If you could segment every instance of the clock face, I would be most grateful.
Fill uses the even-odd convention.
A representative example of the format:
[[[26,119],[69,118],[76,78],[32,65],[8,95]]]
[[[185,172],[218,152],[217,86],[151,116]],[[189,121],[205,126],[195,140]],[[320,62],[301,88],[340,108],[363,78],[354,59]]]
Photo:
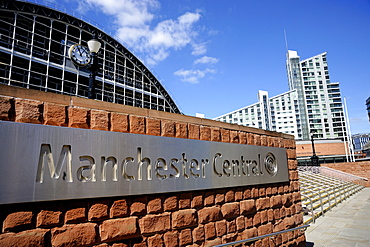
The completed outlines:
[[[91,59],[91,56],[88,48],[79,44],[75,44],[71,46],[69,50],[69,56],[70,58],[76,65],[81,66],[85,66],[90,63]]]

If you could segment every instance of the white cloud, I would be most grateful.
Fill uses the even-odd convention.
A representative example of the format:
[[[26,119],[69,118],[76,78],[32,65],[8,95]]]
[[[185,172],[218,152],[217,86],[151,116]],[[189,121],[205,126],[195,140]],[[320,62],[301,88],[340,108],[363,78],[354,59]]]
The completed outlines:
[[[141,26],[150,21],[154,18],[154,15],[149,12],[159,8],[160,6],[159,2],[155,0],[142,0],[138,1],[132,0],[119,0],[121,1],[113,0],[84,0],[79,2],[81,3],[85,2],[93,6],[99,6],[101,11],[109,15],[115,15],[117,24],[124,26]]]
[[[213,57],[203,56],[203,57],[198,59],[194,61],[194,64],[200,64],[198,63],[205,64],[214,64],[218,62],[220,60],[218,59]]]
[[[155,17],[154,12],[160,8],[160,3],[155,0],[142,0],[138,1],[134,0],[84,0],[80,2],[80,6],[89,4],[91,8],[98,8],[108,15],[113,16],[115,25],[117,26],[116,33],[117,38],[127,44],[133,51],[143,53],[148,64],[153,65],[165,59],[170,54],[171,50],[178,50],[183,48],[188,45],[192,45],[195,53],[200,54],[200,50],[205,51],[204,45],[195,45],[194,39],[198,34],[194,26],[200,20],[201,16],[199,12],[188,12],[180,16],[176,19],[163,20],[153,27],[151,24]]]
[[[159,23],[153,31],[149,33],[149,40],[148,45],[151,47],[166,47],[171,48],[171,47],[176,49],[181,48],[185,46],[191,42],[193,37],[194,37],[198,34],[192,29],[192,25],[200,19],[200,13],[190,13],[188,12],[181,16],[176,20],[166,20]]]
[[[196,55],[202,55],[206,53],[207,51],[207,49],[205,43],[195,44],[197,43],[193,44],[192,43],[193,48],[192,55],[198,56]]]
[[[202,70],[186,70],[182,69],[175,72],[174,75],[181,77],[181,80],[185,82],[190,82],[188,83],[196,84],[200,82],[198,81],[206,76],[206,74],[212,73],[216,73],[216,70],[206,68],[208,69]]]

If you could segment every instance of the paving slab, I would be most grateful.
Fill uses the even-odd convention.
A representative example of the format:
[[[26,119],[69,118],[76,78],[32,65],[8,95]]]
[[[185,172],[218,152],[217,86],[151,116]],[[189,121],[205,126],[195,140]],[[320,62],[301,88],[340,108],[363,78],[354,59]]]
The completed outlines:
[[[317,219],[315,223],[311,223],[309,228],[306,231],[307,246],[312,247],[328,247],[332,246],[339,247],[370,247],[370,188],[366,188],[342,202],[337,206],[333,208],[323,216]]]

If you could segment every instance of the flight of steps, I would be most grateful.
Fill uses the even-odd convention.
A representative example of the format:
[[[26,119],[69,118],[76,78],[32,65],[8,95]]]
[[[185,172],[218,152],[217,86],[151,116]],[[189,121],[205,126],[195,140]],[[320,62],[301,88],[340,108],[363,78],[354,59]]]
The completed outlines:
[[[361,184],[362,178],[348,174],[347,178],[343,172],[338,172],[337,177],[335,170],[330,170],[330,176],[322,174],[328,172],[325,170],[321,171],[321,167],[314,167],[314,169],[299,169],[299,178],[301,189],[301,195],[304,218],[304,224],[314,223],[316,218],[325,214],[329,210],[334,207],[339,203],[348,198],[359,191],[365,187]]]

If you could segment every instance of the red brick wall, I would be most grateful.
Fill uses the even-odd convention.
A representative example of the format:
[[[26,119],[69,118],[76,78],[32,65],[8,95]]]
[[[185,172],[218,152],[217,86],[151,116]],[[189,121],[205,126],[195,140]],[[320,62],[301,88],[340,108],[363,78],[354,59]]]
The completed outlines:
[[[315,152],[318,156],[331,155],[346,155],[345,148],[343,141],[342,143],[315,143]],[[298,144],[296,145],[297,157],[313,156],[312,155],[312,144]]]
[[[286,183],[195,191],[134,196],[24,203],[8,205],[0,205],[0,221],[2,225],[0,237],[0,246],[112,246],[116,247],[131,246],[137,247],[148,246],[209,246],[253,237],[302,225],[303,221],[301,206],[294,136],[289,135],[176,114],[167,113],[91,100],[11,87],[0,85],[0,120],[112,131],[203,140],[287,148],[287,152],[290,181]],[[253,243],[249,246],[305,246],[305,237],[303,232],[297,231],[281,235],[272,240],[268,238]]]
[[[354,175],[358,176],[369,179],[366,183],[366,187],[370,187],[370,161],[363,161],[362,162],[358,162],[338,163],[331,163],[321,164],[321,166],[329,167],[330,168],[345,172]]]

